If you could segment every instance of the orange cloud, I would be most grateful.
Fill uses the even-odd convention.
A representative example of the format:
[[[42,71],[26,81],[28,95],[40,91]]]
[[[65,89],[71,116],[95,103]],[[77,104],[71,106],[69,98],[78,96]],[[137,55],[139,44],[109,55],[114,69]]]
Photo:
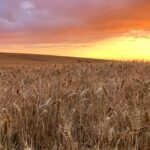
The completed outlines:
[[[150,1],[146,0],[96,0],[90,1],[92,0],[57,0],[53,1],[45,0],[39,0],[23,1],[15,0],[12,4],[11,0],[3,1],[0,7],[0,43],[15,44],[23,44],[46,43],[59,43],[63,42],[78,43],[85,43],[89,42],[96,41],[110,37],[115,37],[131,31],[132,30],[143,30],[147,31],[150,30]]]

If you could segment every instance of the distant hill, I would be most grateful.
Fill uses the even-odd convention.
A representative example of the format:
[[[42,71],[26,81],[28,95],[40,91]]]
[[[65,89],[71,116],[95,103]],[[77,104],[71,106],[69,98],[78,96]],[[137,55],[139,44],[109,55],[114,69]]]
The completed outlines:
[[[96,63],[101,62],[105,62],[109,60],[92,59],[84,58],[71,57],[59,56],[44,55],[28,54],[12,53],[0,53],[0,64],[29,64],[33,65],[36,64],[34,65],[47,64],[54,64],[71,63],[80,63],[85,62],[89,63],[98,62]]]

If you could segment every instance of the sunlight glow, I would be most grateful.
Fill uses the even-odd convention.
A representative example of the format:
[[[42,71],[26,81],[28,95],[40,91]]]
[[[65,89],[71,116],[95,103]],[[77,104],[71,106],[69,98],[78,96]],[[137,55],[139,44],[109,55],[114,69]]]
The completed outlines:
[[[1,44],[1,48],[5,50],[5,52],[10,52],[14,51],[16,53],[20,53],[20,49],[22,53],[43,54],[53,55],[64,56],[71,56],[76,57],[93,58],[104,59],[123,60],[146,60],[150,61],[150,40],[149,38],[139,37],[138,38],[130,36],[124,36],[116,38],[110,39],[109,39],[98,42],[93,43],[89,43],[85,45],[84,44],[80,44],[76,45],[77,44],[67,44],[69,43],[63,44],[53,44],[27,45],[8,45],[6,48],[6,45],[2,46]]]
[[[106,41],[95,44],[95,46],[92,53],[91,52],[92,57],[101,58],[111,59],[124,60],[131,60],[135,59],[142,60],[150,60],[150,39],[145,38],[141,38],[125,37],[118,37],[120,38],[113,39]]]

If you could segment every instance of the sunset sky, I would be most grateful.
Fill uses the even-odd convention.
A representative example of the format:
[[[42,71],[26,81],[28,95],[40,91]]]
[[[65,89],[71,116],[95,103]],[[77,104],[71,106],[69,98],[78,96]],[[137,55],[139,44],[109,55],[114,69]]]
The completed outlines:
[[[43,54],[67,56],[96,58],[111,59],[125,59],[129,60],[134,59],[141,59],[150,60],[150,0],[0,0],[0,52],[27,53]]]

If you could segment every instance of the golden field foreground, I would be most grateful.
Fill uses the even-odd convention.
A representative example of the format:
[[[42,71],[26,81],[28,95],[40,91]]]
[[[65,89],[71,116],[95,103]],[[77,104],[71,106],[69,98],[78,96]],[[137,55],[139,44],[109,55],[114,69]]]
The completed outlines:
[[[78,63],[50,65],[45,65],[41,66],[35,65],[1,65],[0,68],[0,150],[149,150],[150,148],[150,63],[128,62],[104,62],[102,63]]]

